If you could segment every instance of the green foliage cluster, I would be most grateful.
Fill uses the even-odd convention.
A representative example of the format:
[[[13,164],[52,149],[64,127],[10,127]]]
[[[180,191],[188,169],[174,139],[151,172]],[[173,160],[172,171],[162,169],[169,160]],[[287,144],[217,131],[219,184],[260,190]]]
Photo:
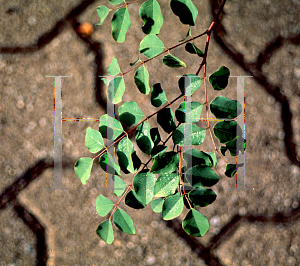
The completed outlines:
[[[146,117],[136,102],[132,101],[123,103],[118,110],[120,121],[105,114],[100,119],[99,130],[95,130],[90,127],[86,129],[85,144],[91,153],[101,153],[94,158],[80,158],[76,163],[74,169],[82,184],[86,184],[91,172],[93,161],[99,157],[99,164],[104,171],[113,175],[115,188],[114,194],[124,200],[126,205],[135,209],[143,209],[149,202],[154,213],[160,213],[164,220],[174,219],[182,213],[184,206],[189,209],[182,223],[183,228],[187,234],[199,237],[205,235],[209,228],[209,223],[206,217],[199,212],[195,207],[205,207],[214,202],[217,196],[213,190],[205,187],[213,187],[220,179],[213,169],[218,164],[215,152],[207,152],[191,149],[181,152],[181,148],[185,145],[201,145],[205,139],[207,129],[203,129],[197,126],[203,107],[202,103],[193,101],[189,103],[182,101],[174,114],[169,105],[175,101],[169,102],[159,82],[149,87],[149,73],[140,58],[141,54],[150,59],[160,55],[165,48],[162,42],[158,37],[163,21],[159,3],[155,0],[147,0],[141,5],[139,13],[144,23],[142,30],[146,35],[140,43],[139,50],[139,59],[129,65],[134,66],[140,61],[140,66],[136,69],[134,80],[138,90],[145,95],[150,94],[151,104],[155,107],[161,107],[156,113]],[[213,128],[213,133],[224,146],[220,146],[220,154],[224,155],[228,149],[231,156],[236,156],[240,151],[244,154],[245,146],[245,141],[242,137],[242,130],[234,119],[241,113],[242,107],[240,103],[223,96],[219,96],[209,103],[210,110],[216,118],[226,118],[231,120],[218,122]],[[122,231],[129,234],[135,234],[136,230],[131,217],[123,210],[117,204],[100,194],[96,200],[96,211],[101,217],[105,217],[113,209],[110,217],[99,225],[96,232],[106,243],[110,244],[114,241],[114,236],[111,218],[116,226]],[[115,104],[122,102],[122,97],[125,91],[125,82],[116,58],[114,56],[107,70],[112,79],[103,79],[107,87],[109,100]],[[126,4],[114,12],[111,22],[112,36],[117,42],[121,43],[125,41],[125,35],[131,24],[127,3],[122,0],[109,0],[111,5]],[[170,6],[174,14],[179,17],[181,22],[190,26],[186,37],[178,42],[183,42],[191,36],[191,26],[194,26],[198,13],[197,9],[191,0],[171,0]],[[199,76],[194,74],[185,74],[178,80],[178,87],[181,94],[176,100],[183,96],[190,96],[200,88],[201,80]],[[214,90],[222,90],[226,88],[230,73],[227,67],[223,66],[209,77],[209,82]],[[140,171],[142,163],[137,155],[132,142],[128,137],[128,132],[124,131],[122,124],[128,127],[134,126],[130,131],[135,129],[135,138],[138,148],[144,153],[150,156],[149,160]],[[186,67],[183,61],[169,53],[162,60],[163,64],[173,68]],[[166,141],[162,141],[158,128],[151,128],[147,120],[156,114],[157,121],[162,130],[171,135]],[[119,145],[116,149],[118,160],[117,164],[108,152],[103,139],[112,140]],[[193,42],[187,41],[185,48],[188,53],[197,55],[202,58],[206,56]],[[111,10],[103,5],[97,8],[101,25]],[[230,178],[236,173],[238,165],[227,163],[225,174]],[[121,179],[121,175],[135,174],[133,180],[129,186]],[[173,152],[169,151],[166,143],[171,136],[174,144]],[[184,179],[188,181],[191,186],[189,191],[185,191],[183,184]],[[148,169],[147,164],[153,160],[152,166]],[[178,121],[177,127],[174,119]]]

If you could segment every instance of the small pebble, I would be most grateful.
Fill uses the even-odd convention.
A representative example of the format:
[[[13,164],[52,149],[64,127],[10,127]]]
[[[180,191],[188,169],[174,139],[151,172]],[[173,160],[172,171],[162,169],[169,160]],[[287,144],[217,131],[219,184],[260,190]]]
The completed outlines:
[[[117,239],[113,241],[113,245],[116,247],[120,247],[122,243],[120,240]]]
[[[25,106],[25,104],[23,100],[18,100],[17,103],[17,108],[19,109],[23,109]]]
[[[151,256],[148,257],[146,261],[146,264],[149,265],[153,265],[155,263],[156,259],[155,257],[151,255]]]
[[[28,23],[30,26],[34,26],[36,24],[36,20],[35,17],[32,16],[28,18]]]

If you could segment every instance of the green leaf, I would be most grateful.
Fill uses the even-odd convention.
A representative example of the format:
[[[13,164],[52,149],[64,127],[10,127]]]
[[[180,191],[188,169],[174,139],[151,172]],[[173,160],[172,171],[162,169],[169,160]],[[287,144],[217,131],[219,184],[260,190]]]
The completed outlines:
[[[206,130],[204,129],[199,128],[197,125],[189,123],[182,123],[174,132],[174,133],[172,137],[174,144],[176,144],[180,146],[191,145],[198,145],[202,144],[205,138],[206,134]]]
[[[149,172],[149,170],[144,170],[140,172],[133,178],[133,186],[137,196],[143,204],[147,204],[152,200],[153,196],[153,192],[156,179],[156,176],[152,173]]]
[[[162,60],[165,65],[173,68],[186,67],[186,65],[183,61],[176,57],[170,54],[165,56],[164,56]]]
[[[154,158],[158,155],[162,153],[166,152],[167,148],[166,146],[162,145],[156,145],[158,146],[154,146],[151,152],[151,157]]]
[[[122,179],[117,176],[114,175],[113,177],[114,185],[114,194],[117,196],[121,196],[123,193],[127,185],[126,184]]]
[[[136,209],[141,209],[147,206],[145,205],[147,204],[142,203],[133,190],[132,190],[128,192],[125,197],[125,204],[130,207]]]
[[[111,244],[113,242],[114,238],[113,230],[112,225],[110,219],[106,220],[99,225],[96,231],[96,232],[107,244]]]
[[[159,174],[170,173],[174,172],[177,168],[179,164],[179,156],[176,152],[170,151],[172,152],[167,152],[158,154],[155,158],[150,172],[154,173],[155,174]]]
[[[238,168],[243,166],[244,164],[245,163],[235,164],[229,164],[229,162],[226,166],[225,176],[226,175],[228,177],[233,177],[237,172],[237,170]]]
[[[156,199],[153,199],[150,204],[151,204],[151,206],[152,210],[156,213],[158,213],[162,212],[162,207],[164,200],[164,198],[160,198]]]
[[[228,177],[233,177],[237,172],[237,165],[235,164],[231,164],[227,163],[226,168],[225,175]]]
[[[174,194],[177,187],[179,183],[179,176],[175,173],[171,173],[169,174],[163,174],[158,177],[155,183],[154,190],[154,196],[157,197],[165,197]]]
[[[183,152],[183,158],[185,161],[187,166],[204,165],[211,167],[215,167],[216,165],[216,157],[214,153],[211,153],[211,154],[196,150],[197,149],[190,149]]]
[[[99,132],[101,133],[102,137],[110,140],[114,140],[124,132],[121,124],[119,121],[105,114],[101,116],[99,126]]]
[[[128,29],[130,28],[131,24],[130,16],[127,8],[121,8],[117,10],[116,10],[112,18],[111,24],[112,34],[113,37],[116,42],[123,43],[125,40],[125,36]]]
[[[100,21],[97,25],[96,23],[96,26],[102,25],[105,19],[109,13],[110,11],[110,9],[105,6],[98,6],[96,10],[98,15],[100,19]]]
[[[148,0],[141,5],[139,12],[140,16],[144,22],[144,26],[142,27],[142,31],[146,34],[159,34],[161,26],[162,26],[163,22],[163,16],[162,16],[160,7],[159,3],[155,0]]]
[[[210,156],[210,161],[211,159],[212,165],[209,167],[215,167],[217,164],[217,159],[215,153],[216,152],[206,152],[204,153]]]
[[[144,115],[140,108],[139,108],[137,103],[133,101],[129,101],[131,102],[126,102],[122,105],[118,109],[120,121],[128,127],[130,127],[135,124],[137,124],[141,121],[144,116]]]
[[[243,155],[246,148],[246,140],[240,136],[238,136],[233,139],[234,140],[229,141],[226,143],[226,147],[222,146],[221,145],[222,149],[220,148],[223,155],[225,156],[225,152],[228,150],[230,151],[230,155],[233,156],[237,156],[239,153],[240,150]]]
[[[158,128],[151,128],[150,131],[151,138],[154,143],[154,145],[157,145],[161,140],[160,134]]]
[[[157,113],[157,120],[158,124],[162,127],[165,132],[170,133],[176,129],[176,126],[174,120],[175,115],[171,109],[172,108],[165,108],[163,109]]]
[[[148,122],[146,121],[142,123],[137,127],[135,136],[137,145],[141,150],[142,151],[148,155],[152,154],[151,153],[151,151],[154,146],[154,144],[151,138],[150,132],[150,128],[151,128]]]
[[[198,11],[196,7],[192,2],[191,0],[171,0],[170,6],[174,14],[179,17],[180,21],[184,24],[188,24],[192,26],[195,26],[195,21],[197,17],[198,13]]]
[[[211,189],[207,189],[203,187],[200,187],[196,189],[198,190],[192,190],[192,191],[188,193],[188,196],[191,201],[195,206],[200,207],[205,207],[212,203],[216,200],[217,196],[213,190]]]
[[[189,210],[184,219],[182,223],[182,227],[187,234],[197,237],[201,237],[205,235],[209,228],[209,223],[206,217],[196,210],[194,209],[190,209],[192,210]]]
[[[95,153],[101,150],[104,146],[104,144],[102,136],[99,131],[95,130],[90,127],[89,126],[86,130],[85,140],[85,144],[89,151],[93,153]]]
[[[121,71],[116,58],[114,57],[113,56],[111,64],[109,65],[107,69],[109,74],[110,75],[114,76],[120,73]]]
[[[189,37],[191,36],[191,26],[189,26],[189,29],[187,34],[185,38],[179,41],[179,42],[183,42],[184,41]]]
[[[105,78],[101,78],[101,81],[102,79],[106,86],[107,85],[108,87],[109,81],[109,80]]]
[[[114,212],[113,219],[116,226],[122,231],[129,234],[135,234],[136,230],[133,224],[133,222],[131,218],[126,212],[119,208]]]
[[[162,218],[165,220],[169,220],[173,219],[177,217],[182,213],[183,209],[183,205],[184,205],[182,196],[178,193],[177,193],[174,195],[168,196],[163,203],[162,210]]]
[[[235,136],[240,136],[242,135],[242,131],[239,125],[234,121],[220,121],[222,122],[218,122],[213,128],[214,133],[221,143],[225,143],[237,137]]]
[[[178,84],[181,91],[185,96],[191,96],[195,91],[199,89],[201,85],[201,81],[200,77],[194,74],[185,74],[179,79]]]
[[[125,2],[124,0],[109,0],[110,4],[114,5],[118,5],[119,4]]]
[[[105,154],[100,157],[99,162],[100,165],[102,169],[106,172],[115,175],[119,175],[120,177],[121,173],[120,170],[120,166],[115,163],[111,154],[106,152]]]
[[[124,168],[128,171],[135,174],[136,170],[133,163],[132,156],[132,155],[134,151],[134,147],[132,143],[128,137],[127,136],[121,140],[118,144],[117,150],[118,160],[119,164],[122,169],[122,167]]]
[[[102,195],[99,195],[96,200],[95,204],[98,215],[103,217],[107,215],[110,212],[114,205],[113,202],[108,199]]]
[[[121,102],[122,101],[122,97],[125,91],[125,85],[124,78],[122,77],[116,77],[110,81],[108,86],[107,89],[108,98],[112,103],[117,104]]]
[[[162,88],[160,83],[157,83],[153,85],[151,92],[151,104],[155,107],[159,107],[163,104],[167,102],[167,98],[165,93],[163,89]]]
[[[176,119],[181,123],[192,122],[198,122],[202,111],[203,106],[201,103],[197,102],[192,102],[190,103],[186,102],[182,102],[175,112]]]
[[[153,34],[148,34],[150,35],[145,36],[145,38],[141,41],[139,49],[139,52],[149,58],[153,58],[155,56],[159,54],[164,50],[164,46],[162,42],[157,36]]]
[[[225,155],[225,151],[226,153],[227,149],[225,146],[220,146],[220,152],[221,152],[224,157]]]
[[[228,68],[224,66],[223,65],[220,69],[211,75],[210,74],[209,81],[211,85],[212,85],[214,90],[221,90],[225,89],[228,84],[228,80],[229,78],[230,72]]]
[[[242,106],[238,101],[229,99],[229,98],[223,96],[219,96],[213,100],[210,104],[210,110],[216,118],[223,118],[221,119],[228,118],[234,118],[238,116],[242,111]]]
[[[87,180],[90,176],[93,162],[93,159],[91,158],[82,157],[76,161],[74,169],[75,173],[80,179],[83,185],[85,185]]]
[[[143,65],[142,67],[140,67],[136,70],[134,78],[136,86],[137,86],[140,92],[146,95],[148,95],[150,91],[149,80],[149,74],[147,70]]]
[[[201,165],[197,165],[190,168],[189,168],[185,174],[185,176],[188,181],[192,186],[193,188],[198,187],[207,186],[209,187],[214,185],[219,181],[219,177],[218,176],[210,167]]]
[[[185,50],[190,53],[192,54],[196,54],[200,57],[204,57],[204,53],[199,49],[196,47],[194,43],[187,43],[185,47]]]

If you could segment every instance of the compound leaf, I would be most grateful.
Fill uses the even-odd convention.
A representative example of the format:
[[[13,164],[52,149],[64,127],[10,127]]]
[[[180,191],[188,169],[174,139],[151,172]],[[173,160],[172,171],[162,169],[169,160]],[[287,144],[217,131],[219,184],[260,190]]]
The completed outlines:
[[[238,101],[229,99],[229,98],[222,96],[217,96],[210,104],[210,110],[216,118],[234,118],[238,116],[242,111],[242,106]]]
[[[211,85],[212,85],[214,90],[221,90],[225,89],[228,84],[228,80],[229,78],[230,72],[228,68],[224,66],[223,65],[220,69],[211,75],[210,74],[209,81]]]
[[[90,176],[93,162],[93,159],[92,158],[82,157],[76,161],[74,169],[75,173],[80,179],[83,185],[85,185],[87,180]]]
[[[165,56],[164,56],[162,60],[165,65],[173,68],[186,67],[186,65],[183,61],[176,57],[170,54]]]
[[[179,183],[179,176],[175,173],[170,173],[168,174],[161,174],[157,179],[155,183],[154,190],[154,196],[157,197],[165,197],[174,194],[177,187]]]
[[[196,210],[194,209],[190,209],[186,215],[182,223],[182,227],[187,234],[197,237],[201,237],[205,235],[209,228],[209,223],[206,217]]]
[[[225,152],[228,150],[230,151],[230,155],[233,156],[237,156],[239,153],[240,150],[243,155],[246,148],[246,141],[243,137],[239,136],[238,136],[233,139],[233,140],[226,142],[225,147],[223,146],[220,147],[220,149],[223,155],[225,156]]]
[[[140,108],[139,108],[137,103],[133,101],[129,101],[131,102],[126,102],[122,105],[118,109],[120,121],[128,127],[130,127],[135,124],[137,124],[141,121],[144,116],[144,115]]]
[[[165,220],[169,220],[173,219],[177,217],[182,213],[183,209],[183,205],[184,205],[182,196],[178,193],[177,193],[174,195],[168,196],[163,203],[162,210],[162,218]]]
[[[151,58],[159,54],[164,50],[164,46],[162,42],[157,36],[153,34],[148,34],[150,35],[145,36],[143,40],[141,41],[139,49],[139,52],[146,56],[146,57]]]
[[[163,16],[162,16],[160,7],[159,3],[155,0],[148,0],[141,5],[139,12],[140,16],[144,22],[144,26],[142,27],[142,31],[146,34],[159,34],[161,26],[162,26],[163,22]]]
[[[114,212],[113,218],[115,225],[122,231],[129,234],[135,234],[136,230],[133,224],[133,222],[131,218],[126,212],[119,208]]]
[[[112,18],[111,23],[112,35],[115,41],[116,41],[119,43],[123,43],[125,40],[125,36],[128,29],[130,28],[131,24],[130,16],[127,8],[121,8],[117,10],[116,10]]]
[[[180,146],[191,145],[198,145],[202,144],[205,138],[206,134],[206,130],[204,129],[199,128],[197,125],[189,123],[182,123],[174,132],[174,133],[172,137],[174,144],[176,144]]]
[[[137,86],[140,92],[146,95],[148,95],[150,91],[149,80],[149,74],[147,70],[143,65],[142,67],[140,67],[136,70],[134,78],[136,86]]]
[[[96,231],[96,232],[107,244],[111,244],[113,242],[114,238],[113,230],[112,225],[110,219],[106,220],[99,225]]]
[[[100,132],[91,128],[92,127],[88,127],[86,130],[85,140],[85,144],[89,151],[93,153],[95,153],[101,150],[104,146],[104,144],[102,136]]]
[[[135,175],[133,179],[133,186],[137,196],[139,199],[143,204],[147,204],[152,200],[153,196],[153,191],[156,179],[156,178],[155,174],[149,172],[149,170],[144,170]]]
[[[191,0],[171,0],[170,6],[174,14],[179,17],[180,21],[184,24],[188,24],[192,26],[195,26],[195,21],[197,17],[198,13],[198,11],[196,7],[192,2]]]
[[[113,202],[108,199],[102,195],[99,195],[96,200],[95,202],[96,210],[98,214],[98,215],[103,217],[107,215],[110,212],[114,205]]]

